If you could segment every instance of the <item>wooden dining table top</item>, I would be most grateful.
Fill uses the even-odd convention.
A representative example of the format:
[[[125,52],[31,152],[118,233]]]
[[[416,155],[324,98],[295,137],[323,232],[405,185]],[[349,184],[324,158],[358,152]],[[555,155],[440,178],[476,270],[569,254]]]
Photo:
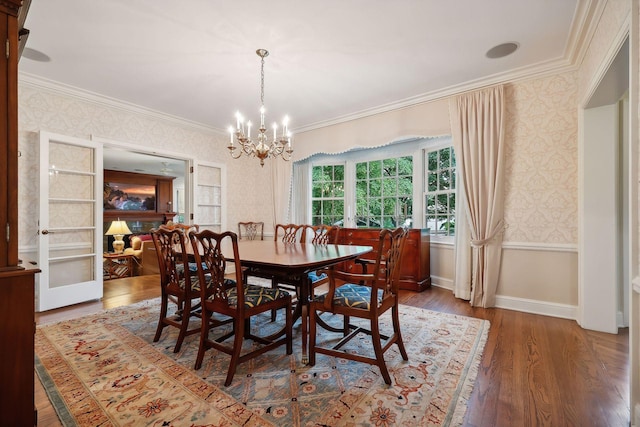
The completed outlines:
[[[307,243],[284,243],[280,241],[252,240],[239,240],[238,245],[239,256],[243,266],[265,268],[284,268],[301,272],[308,271],[335,264],[352,259],[372,251],[373,247],[367,246],[329,244],[322,245]],[[233,258],[232,248],[230,244],[223,247],[223,253],[228,259]]]

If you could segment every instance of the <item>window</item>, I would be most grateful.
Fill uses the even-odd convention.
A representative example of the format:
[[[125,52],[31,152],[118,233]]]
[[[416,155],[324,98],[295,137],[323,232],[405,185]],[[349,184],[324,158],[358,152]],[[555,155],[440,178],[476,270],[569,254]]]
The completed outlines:
[[[357,227],[388,228],[411,224],[413,196],[413,156],[404,157],[356,163],[356,206],[355,217]]]
[[[456,162],[453,147],[447,147],[441,149],[430,151],[425,151],[425,163],[426,167],[425,176],[425,204],[424,208],[425,216],[425,226],[429,228],[432,235],[445,236],[451,236],[455,235],[455,210],[456,206],[455,193],[455,174]]]
[[[336,224],[341,225],[344,218],[344,174],[345,169],[344,165],[325,165],[312,167],[312,225],[329,224]]]

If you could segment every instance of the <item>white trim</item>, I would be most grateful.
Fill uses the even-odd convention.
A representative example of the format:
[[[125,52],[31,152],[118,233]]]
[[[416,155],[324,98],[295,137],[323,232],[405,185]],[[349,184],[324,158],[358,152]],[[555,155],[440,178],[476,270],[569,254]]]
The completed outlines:
[[[585,94],[580,104],[580,110],[589,109],[588,104],[611,66],[621,48],[624,44],[630,34],[630,24],[631,18],[628,14],[624,22],[620,27],[613,41],[603,58],[604,60],[599,65],[587,86],[589,89]]]
[[[368,109],[352,114],[340,116],[333,119],[314,123],[303,127],[294,129],[294,133],[301,133],[342,123],[413,106],[453,96],[459,94],[498,84],[503,84],[553,75],[575,70],[577,67],[568,60],[562,59],[542,62],[534,66],[528,66],[506,72],[497,73],[490,76],[474,80],[418,95],[402,100]]]
[[[640,294],[640,276],[636,276],[632,281],[632,289],[634,293]]]
[[[94,92],[68,85],[28,73],[22,72],[18,72],[19,84],[26,87],[31,87],[35,89],[47,91],[54,94],[73,98],[129,113],[134,113],[154,119],[168,122],[183,127],[194,128],[204,132],[211,133],[218,135],[228,135],[228,131],[218,129],[211,126],[172,115],[107,96]]]
[[[518,250],[539,251],[562,252],[578,253],[578,244],[541,243],[535,242],[502,242],[502,250]],[[430,247],[439,247],[447,249],[453,249],[454,245],[453,241],[442,240],[431,238],[430,243]]]
[[[453,280],[449,279],[438,276],[431,275],[431,285],[437,287],[450,290],[453,291],[453,285],[454,287]]]
[[[497,295],[495,308],[505,309],[546,316],[575,320],[577,307],[571,305],[548,302],[514,297]],[[432,285],[433,286],[453,291],[453,280],[431,275]]]
[[[524,250],[541,251],[564,252],[571,252],[578,253],[578,244],[560,244],[548,243],[526,242],[503,242],[502,245],[503,250],[507,249],[514,250]]]
[[[496,301],[495,308],[500,308],[535,314],[567,319],[576,320],[577,306],[528,299],[506,296],[496,295]]]

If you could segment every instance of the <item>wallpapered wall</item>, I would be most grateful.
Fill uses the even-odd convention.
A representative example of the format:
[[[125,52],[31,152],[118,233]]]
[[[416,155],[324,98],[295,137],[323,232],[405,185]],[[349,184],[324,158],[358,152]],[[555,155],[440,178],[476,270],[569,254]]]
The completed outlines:
[[[551,244],[576,244],[578,240],[578,218],[577,214],[578,194],[577,113],[576,109],[577,75],[574,71],[546,78],[505,85],[505,163],[506,167],[505,186],[505,220],[508,226],[504,240],[510,242],[546,243]]]
[[[91,135],[131,144],[132,146],[186,153],[201,160],[227,164],[227,228],[234,230],[238,221],[247,219],[264,220],[266,224],[272,224],[270,164],[261,169],[256,159],[245,159],[231,160],[226,149],[226,138],[188,123],[125,109],[68,95],[20,80],[19,89],[19,149],[21,153],[19,160],[19,243],[21,250],[35,248],[37,240],[38,175],[39,171],[38,158],[39,130],[47,131],[69,136],[89,139]]]

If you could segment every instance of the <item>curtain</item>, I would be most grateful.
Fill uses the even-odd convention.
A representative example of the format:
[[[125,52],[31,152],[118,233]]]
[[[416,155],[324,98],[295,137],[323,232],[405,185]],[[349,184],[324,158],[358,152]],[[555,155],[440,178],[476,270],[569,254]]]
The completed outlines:
[[[310,194],[309,188],[310,186],[310,163],[306,161],[294,162],[293,169],[292,186],[293,188],[291,200],[291,222],[297,224],[310,224],[310,218],[308,217]]]
[[[452,133],[460,180],[459,185],[464,193],[463,199],[469,230],[470,240],[461,243],[460,249],[456,251],[456,283],[461,278],[461,284],[454,284],[454,288],[465,287],[464,281],[470,271],[470,302],[472,306],[491,307],[495,305],[495,297],[499,276],[502,251],[504,198],[503,191],[504,171],[503,116],[504,106],[502,85],[458,96],[450,100],[450,112]],[[465,256],[465,251],[470,251],[471,257]],[[463,262],[459,264],[458,254]]]
[[[455,233],[454,258],[454,264],[453,289],[455,297],[466,300],[471,300],[472,278],[472,249],[470,244],[471,236],[468,223],[467,203],[464,190],[462,185],[458,185],[456,189],[456,204],[457,206],[455,222],[456,226]],[[458,165],[458,173],[457,182],[461,182]]]
[[[274,229],[276,224],[281,223],[289,223],[289,211],[291,192],[292,163],[283,161],[274,158],[271,163],[272,179],[272,198]]]

